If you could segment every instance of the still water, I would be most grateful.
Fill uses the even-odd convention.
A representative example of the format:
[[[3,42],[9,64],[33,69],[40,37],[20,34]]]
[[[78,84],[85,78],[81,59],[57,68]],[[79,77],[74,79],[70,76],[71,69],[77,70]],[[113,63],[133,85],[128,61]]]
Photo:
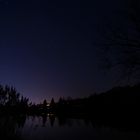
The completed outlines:
[[[101,140],[105,139],[110,140],[126,140],[131,139],[133,140],[140,139],[140,134],[139,132],[129,131],[121,131],[117,129],[109,128],[111,127],[99,126],[96,125],[92,122],[87,120],[79,119],[70,119],[58,118],[52,115],[48,116],[44,116],[44,117],[37,116],[30,116],[20,119],[16,118],[16,121],[12,118],[9,119],[1,118],[0,125],[0,133],[1,137],[8,138],[8,134],[10,138],[22,140]]]

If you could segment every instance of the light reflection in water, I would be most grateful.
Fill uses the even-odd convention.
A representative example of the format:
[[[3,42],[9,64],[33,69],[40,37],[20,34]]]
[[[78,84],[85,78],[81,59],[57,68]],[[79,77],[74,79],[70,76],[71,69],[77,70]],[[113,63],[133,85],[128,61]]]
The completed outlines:
[[[140,139],[140,133],[138,132],[131,132],[119,131],[115,129],[109,127],[105,127],[97,125],[95,125],[95,123],[90,120],[86,119],[70,119],[62,117],[56,117],[56,116],[52,114],[48,114],[48,115],[43,114],[42,116],[26,116],[10,117],[11,116],[4,117],[0,117],[0,138],[5,139],[9,139],[13,138],[15,140],[32,140],[59,140],[57,139],[64,140],[78,140],[76,139],[85,140],[99,140],[106,139],[111,140],[116,139],[114,140],[134,139],[132,140]]]
[[[40,117],[28,117],[23,128],[21,130],[21,136],[23,140],[27,140],[31,139],[38,140],[46,140],[44,139],[50,140],[54,140],[58,139],[63,140],[78,140],[76,139],[85,140],[97,140],[106,139],[110,140],[114,139],[117,140],[132,139],[134,140],[140,138],[140,133],[132,132],[126,132],[120,131],[107,127],[95,126],[92,122],[88,120],[76,119],[67,119],[62,117],[59,118],[52,114],[48,114],[50,115],[44,115]]]

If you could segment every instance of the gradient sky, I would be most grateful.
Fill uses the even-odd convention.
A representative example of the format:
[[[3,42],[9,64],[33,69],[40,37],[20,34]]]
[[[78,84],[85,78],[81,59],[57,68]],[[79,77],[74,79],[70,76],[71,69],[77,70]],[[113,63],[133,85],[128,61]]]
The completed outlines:
[[[46,97],[49,101],[52,96],[56,99],[61,96],[68,97],[68,96],[75,97],[88,96],[96,91],[98,92],[106,90],[110,88],[116,84],[116,78],[117,80],[116,72],[112,71],[104,70],[102,66],[102,55],[98,47],[93,42],[102,37],[103,32],[102,27],[106,26],[109,23],[115,23],[115,25],[120,25],[122,20],[120,16],[126,5],[125,1],[119,0],[93,0],[89,1],[73,0],[69,1],[65,0],[0,0],[0,84],[7,84],[15,86],[19,92],[28,97],[33,101],[40,102]]]

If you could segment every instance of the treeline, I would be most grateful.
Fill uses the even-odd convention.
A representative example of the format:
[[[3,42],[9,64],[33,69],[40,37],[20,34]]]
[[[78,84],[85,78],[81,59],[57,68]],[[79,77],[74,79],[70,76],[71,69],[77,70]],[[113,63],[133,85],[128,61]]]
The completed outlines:
[[[23,111],[30,114],[42,114],[46,113],[63,114],[69,114],[73,115],[77,114],[82,115],[96,116],[98,114],[106,116],[107,115],[115,115],[122,114],[126,116],[126,115],[135,114],[139,113],[140,105],[140,84],[137,84],[139,85],[120,87],[116,87],[108,91],[103,93],[97,94],[96,93],[90,96],[85,98],[73,99],[70,97],[66,99],[61,97],[60,98],[56,103],[52,97],[52,99],[50,103],[48,103],[46,99],[39,104],[34,104],[31,102],[29,102],[29,99],[20,95],[21,94],[17,92],[15,88],[7,86],[4,86],[0,85],[0,109],[2,110],[13,111],[17,111],[21,112]]]
[[[39,104],[33,104],[31,101],[30,103],[28,98],[24,97],[19,93],[17,92],[15,88],[7,86],[4,86],[0,85],[0,114],[1,116],[7,114],[9,115],[9,113],[15,115],[19,114],[35,116],[43,116],[45,119],[47,115],[52,116],[51,113],[52,114],[63,120],[67,118],[79,118],[92,121],[93,123],[97,124],[113,126],[120,128],[124,127],[127,128],[135,128],[133,129],[139,128],[140,122],[140,112],[139,114],[140,106],[140,84],[137,84],[139,85],[120,87],[116,87],[108,91],[103,93],[97,94],[96,93],[90,96],[85,98],[73,99],[70,97],[66,99],[61,97],[60,98],[57,102],[52,98],[51,102],[47,102],[47,99],[45,99]]]
[[[69,97],[70,98],[64,99],[66,98],[60,98],[58,102],[55,102],[53,98],[52,99],[50,103],[49,102],[48,104],[46,99],[40,104],[35,105],[30,105],[31,112],[42,113],[40,112],[44,113],[47,112],[59,114],[76,114],[85,115],[89,114],[91,115],[100,114],[104,115],[108,114],[113,115],[123,114],[125,115],[129,113],[136,113],[140,106],[140,86],[139,84],[134,86],[116,87],[108,91],[103,93],[97,94],[96,93],[86,98],[73,99]]]
[[[22,95],[18,92],[17,91],[14,87],[11,86],[11,87],[7,85],[5,86],[0,85],[0,114],[5,113],[12,113],[16,112],[18,113],[25,112],[27,110],[28,106],[29,99],[25,97],[21,96]]]

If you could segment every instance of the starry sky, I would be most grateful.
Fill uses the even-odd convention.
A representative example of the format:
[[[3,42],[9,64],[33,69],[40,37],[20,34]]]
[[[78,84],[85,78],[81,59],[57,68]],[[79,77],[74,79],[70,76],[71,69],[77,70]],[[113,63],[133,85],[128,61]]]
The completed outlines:
[[[5,0],[0,0],[0,84],[6,84],[15,86],[19,92],[28,97],[34,102],[39,102],[46,98],[49,100],[53,97],[57,100],[61,96],[67,97],[70,96],[74,98],[77,97],[84,97],[96,92],[107,90],[116,84],[116,71],[105,70],[102,65],[103,63],[102,54],[98,46],[94,42],[100,38],[103,38],[104,30],[101,28],[105,27],[110,23],[116,25],[121,25],[122,19],[121,15],[127,4],[126,0],[95,0],[93,1],[71,0]]]

